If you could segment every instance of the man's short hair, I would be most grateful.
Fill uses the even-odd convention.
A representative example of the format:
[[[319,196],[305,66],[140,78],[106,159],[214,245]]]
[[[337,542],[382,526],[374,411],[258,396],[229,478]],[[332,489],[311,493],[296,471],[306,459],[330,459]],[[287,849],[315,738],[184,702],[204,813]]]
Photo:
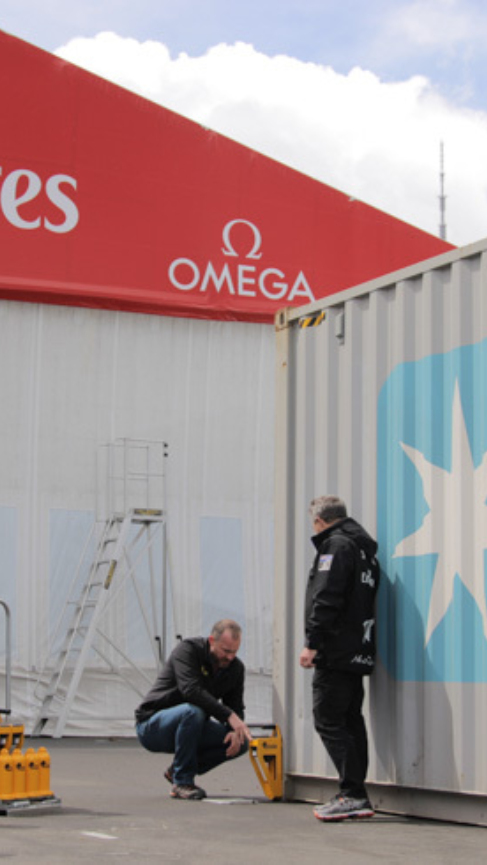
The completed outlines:
[[[212,628],[211,635],[217,642],[222,636],[225,631],[230,631],[234,640],[240,639],[242,632],[241,626],[235,621],[231,619],[222,619],[215,623]]]
[[[327,523],[332,523],[336,521],[347,517],[347,511],[345,503],[338,496],[332,495],[326,495],[315,498],[311,502],[309,508],[309,512],[314,521],[317,517]]]

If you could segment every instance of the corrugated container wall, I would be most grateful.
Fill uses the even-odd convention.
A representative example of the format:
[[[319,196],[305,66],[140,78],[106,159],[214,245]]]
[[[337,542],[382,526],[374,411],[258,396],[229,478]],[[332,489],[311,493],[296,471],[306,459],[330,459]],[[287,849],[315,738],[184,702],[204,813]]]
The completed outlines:
[[[486,598],[487,502],[487,241],[404,270],[298,310],[289,310],[276,317],[277,365],[275,657],[274,666],[275,715],[285,730],[287,795],[319,799],[336,775],[313,728],[310,672],[299,668],[298,659],[303,643],[303,606],[305,583],[312,560],[308,506],[313,496],[333,492],[345,499],[350,513],[378,539],[382,577],[378,603],[378,665],[367,689],[366,707],[370,737],[370,783],[375,805],[428,816],[487,823],[487,610]],[[325,320],[313,327],[313,319],[321,309]]]

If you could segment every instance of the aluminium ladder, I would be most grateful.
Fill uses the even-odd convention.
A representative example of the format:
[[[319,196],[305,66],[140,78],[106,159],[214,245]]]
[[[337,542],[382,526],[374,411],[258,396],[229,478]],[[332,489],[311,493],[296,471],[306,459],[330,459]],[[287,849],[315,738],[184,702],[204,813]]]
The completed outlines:
[[[129,539],[133,526],[142,526],[144,531],[155,523],[163,527],[163,514],[159,511],[147,511],[137,509],[130,512],[125,518],[113,517],[107,519],[102,532],[88,579],[77,596],[68,600],[67,605],[73,611],[61,646],[51,667],[45,668],[36,688],[36,693],[41,703],[34,725],[32,735],[37,736],[42,734],[48,724],[53,725],[53,738],[61,737],[76,696],[81,678],[91,651],[95,651],[115,672],[119,672],[108,660],[99,643],[103,639],[130,664],[134,666],[130,660],[99,627],[100,618],[110,602],[113,591],[112,584],[123,568],[120,579],[126,579],[127,575],[133,577],[133,570],[128,561]],[[42,678],[48,677],[47,684],[42,685]],[[156,656],[156,662],[160,663],[160,656]]]
[[[94,651],[111,671],[119,675],[133,688],[133,682],[129,681],[121,668],[115,666],[106,653],[106,646],[124,660],[125,670],[129,665],[150,684],[147,676],[110,637],[102,625],[104,613],[130,578],[157,665],[163,660],[163,642],[154,609],[147,611],[137,584],[137,564],[143,554],[148,554],[152,571],[151,547],[161,531],[164,557],[166,553],[166,519],[163,509],[150,507],[128,507],[135,500],[130,490],[130,484],[134,477],[137,484],[136,500],[143,499],[146,506],[154,498],[149,487],[150,482],[163,476],[162,472],[126,471],[130,461],[131,448],[148,450],[154,445],[163,445],[162,456],[167,456],[167,444],[118,439],[112,444],[108,462],[110,472],[108,496],[112,513],[96,522],[92,530],[99,535],[93,560],[86,580],[82,576],[82,562],[79,567],[54,638],[54,640],[68,621],[60,648],[46,664],[40,675],[34,693],[40,703],[31,735],[37,736],[50,730],[54,738],[61,737],[77,694],[81,678],[89,657]],[[163,632],[165,620],[166,577],[164,564],[163,569]],[[140,479],[144,481],[145,495],[140,494]],[[134,549],[137,553],[137,561],[133,563],[131,557]],[[117,464],[123,467],[120,474]],[[106,488],[102,493],[107,497]]]

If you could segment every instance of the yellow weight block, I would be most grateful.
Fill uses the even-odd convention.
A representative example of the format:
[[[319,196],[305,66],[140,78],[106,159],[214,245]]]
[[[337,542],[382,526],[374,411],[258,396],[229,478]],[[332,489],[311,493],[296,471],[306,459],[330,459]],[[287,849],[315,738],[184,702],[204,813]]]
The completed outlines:
[[[0,753],[0,800],[9,800],[14,798],[13,788],[14,770],[14,766],[12,758],[8,750],[5,747]]]
[[[51,761],[49,752],[44,747],[40,747],[37,752],[37,758],[39,762],[39,787],[37,795],[41,797],[52,797],[53,794],[50,788],[50,771]]]

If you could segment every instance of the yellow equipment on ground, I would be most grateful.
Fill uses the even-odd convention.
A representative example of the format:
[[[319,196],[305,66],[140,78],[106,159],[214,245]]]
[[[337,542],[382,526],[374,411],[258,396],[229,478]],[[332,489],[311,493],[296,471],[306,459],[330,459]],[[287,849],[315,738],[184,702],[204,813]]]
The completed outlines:
[[[0,752],[6,749],[10,753],[13,749],[22,748],[24,743],[24,726],[20,724],[15,725],[7,723],[7,717],[4,722],[0,713]],[[0,712],[4,712],[7,716],[10,710],[0,709]]]
[[[264,735],[254,737],[249,744],[249,757],[265,795],[271,800],[282,799],[283,790],[282,734],[278,725],[270,724],[257,725],[259,731],[267,731]]]
[[[8,605],[0,599],[0,605],[5,610],[6,652],[5,669],[6,691],[5,708],[0,708],[0,814],[4,815],[26,810],[57,806],[61,804],[60,800],[54,796],[50,788],[50,757],[47,750],[41,746],[37,751],[30,747],[23,754],[24,736],[24,726],[20,724],[7,723],[11,712],[10,705],[11,671],[11,644],[10,611]]]

